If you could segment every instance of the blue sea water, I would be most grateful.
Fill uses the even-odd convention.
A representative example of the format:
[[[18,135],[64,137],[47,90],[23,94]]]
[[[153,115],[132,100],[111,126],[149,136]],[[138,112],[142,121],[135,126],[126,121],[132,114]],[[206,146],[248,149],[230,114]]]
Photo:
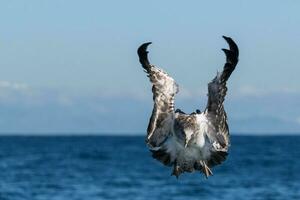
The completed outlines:
[[[36,137],[32,136],[22,137],[0,137],[0,200],[87,200],[120,199],[129,200],[136,199],[185,200],[189,199],[230,200],[300,200],[300,137],[294,136],[233,136],[229,157],[223,165],[218,166],[213,169],[214,175],[206,180],[201,173],[184,174],[177,180],[174,176],[170,176],[171,169],[152,159],[144,143],[144,137],[95,136],[57,137]]]

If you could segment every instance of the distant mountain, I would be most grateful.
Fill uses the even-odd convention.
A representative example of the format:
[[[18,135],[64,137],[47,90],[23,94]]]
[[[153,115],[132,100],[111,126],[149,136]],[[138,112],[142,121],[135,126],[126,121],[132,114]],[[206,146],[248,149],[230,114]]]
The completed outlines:
[[[29,133],[46,133],[50,132],[79,133],[85,132],[96,133],[145,133],[150,115],[152,111],[152,99],[150,94],[145,97],[123,96],[79,96],[52,93],[51,95],[46,92],[38,95],[32,94],[28,95],[22,94],[6,96],[4,97],[0,95],[0,133],[12,132]],[[230,129],[232,133],[273,133],[300,132],[300,125],[299,118],[300,114],[299,95],[281,95],[272,95],[248,97],[230,96],[227,98],[225,106],[228,114]],[[206,97],[203,96],[183,98],[179,96],[176,106],[188,112],[192,112],[197,108],[204,108],[206,103]]]
[[[235,133],[245,133],[249,134],[256,133],[262,133],[267,134],[274,133],[278,134],[285,133],[298,133],[300,130],[300,124],[295,122],[287,121],[271,117],[265,116],[267,117],[256,116],[258,117],[250,117],[246,119],[240,119],[230,120],[230,129]]]

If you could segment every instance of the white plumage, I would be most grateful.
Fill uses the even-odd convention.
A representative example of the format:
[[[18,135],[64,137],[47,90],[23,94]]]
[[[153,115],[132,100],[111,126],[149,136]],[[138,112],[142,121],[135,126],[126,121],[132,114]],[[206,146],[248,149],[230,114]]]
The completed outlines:
[[[229,133],[226,114],[224,109],[223,104],[227,89],[226,82],[237,65],[239,52],[237,46],[231,38],[223,36],[229,45],[229,50],[223,49],[226,55],[226,62],[222,72],[217,74],[215,78],[208,84],[208,99],[207,106],[204,112],[197,111],[190,114],[186,114],[178,109],[174,112],[174,99],[175,95],[178,91],[178,86],[172,77],[162,70],[149,63],[146,49],[150,43],[145,43],[139,47],[138,52],[140,62],[148,75],[153,87],[152,87],[154,106],[148,127],[146,141],[153,157],[168,166],[173,166],[173,174],[177,177],[184,172],[191,172],[197,170],[203,172],[207,177],[212,174],[211,167],[219,164],[225,160],[228,153],[229,141]]]

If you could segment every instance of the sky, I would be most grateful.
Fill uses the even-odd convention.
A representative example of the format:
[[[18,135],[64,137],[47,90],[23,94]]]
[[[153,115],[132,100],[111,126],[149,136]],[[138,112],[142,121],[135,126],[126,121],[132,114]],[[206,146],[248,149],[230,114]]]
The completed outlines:
[[[24,1],[10,0],[0,1],[0,133],[5,134],[69,134],[73,133],[134,134],[144,134],[152,109],[152,101],[151,86],[138,61],[136,50],[139,45],[149,41],[154,42],[149,48],[151,62],[167,71],[180,86],[180,91],[176,98],[176,106],[187,112],[205,108],[207,84],[224,65],[225,58],[220,48],[228,47],[221,35],[233,37],[240,49],[240,61],[228,84],[228,91],[225,103],[231,132],[235,134],[287,134],[300,132],[300,68],[299,64],[300,50],[300,2],[293,0],[281,1],[277,0],[271,1],[169,1],[116,1],[36,0]]]

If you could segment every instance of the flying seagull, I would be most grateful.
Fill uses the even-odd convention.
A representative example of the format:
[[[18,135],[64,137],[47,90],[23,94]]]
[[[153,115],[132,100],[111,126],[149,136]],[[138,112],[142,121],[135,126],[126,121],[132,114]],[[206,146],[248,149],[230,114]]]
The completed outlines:
[[[221,164],[226,158],[228,154],[229,143],[230,144],[226,113],[223,104],[227,89],[226,83],[238,62],[239,51],[237,46],[233,40],[229,37],[223,36],[229,46],[229,49],[222,49],[226,56],[226,62],[222,72],[217,74],[214,78],[208,85],[208,98],[207,105],[204,111],[197,110],[191,114],[187,114],[179,109],[174,110],[174,98],[176,93],[178,93],[178,86],[172,77],[171,77],[163,70],[151,64],[148,59],[148,53],[147,48],[152,42],[142,44],[138,49],[139,61],[147,74],[152,84],[154,106],[148,127],[147,132],[146,142],[151,152],[153,157],[167,166],[173,166],[173,170],[172,175],[178,177],[181,173],[186,172],[201,171],[207,177],[212,175],[211,167]]]

